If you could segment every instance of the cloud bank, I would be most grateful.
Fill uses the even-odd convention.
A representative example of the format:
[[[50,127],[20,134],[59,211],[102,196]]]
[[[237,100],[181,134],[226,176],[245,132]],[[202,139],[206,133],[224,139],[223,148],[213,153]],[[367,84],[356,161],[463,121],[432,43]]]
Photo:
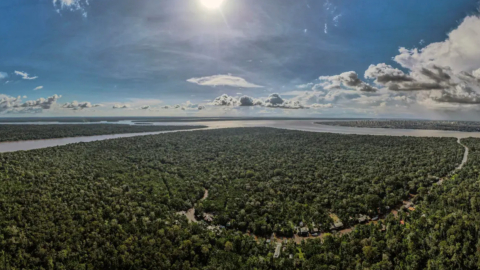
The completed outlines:
[[[13,97],[2,94],[0,94],[0,113],[39,113],[44,110],[48,110],[52,108],[61,97],[61,95],[55,95],[45,98],[40,98],[36,100],[33,100],[22,102],[22,97],[18,96],[19,97]],[[26,96],[23,97],[26,98]]]
[[[62,108],[70,109],[75,110],[80,110],[90,108],[99,107],[102,105],[100,104],[92,104],[89,102],[82,102],[80,103],[76,101],[72,101],[74,102],[63,104]]]
[[[303,105],[301,101],[297,100],[290,100],[282,98],[278,93],[273,93],[263,100],[261,99],[255,99],[249,96],[235,97],[224,94],[214,99],[211,105],[218,106],[241,107],[254,107],[254,106],[271,108],[290,109],[308,109],[311,107]],[[315,106],[311,108],[331,108],[331,106]]]

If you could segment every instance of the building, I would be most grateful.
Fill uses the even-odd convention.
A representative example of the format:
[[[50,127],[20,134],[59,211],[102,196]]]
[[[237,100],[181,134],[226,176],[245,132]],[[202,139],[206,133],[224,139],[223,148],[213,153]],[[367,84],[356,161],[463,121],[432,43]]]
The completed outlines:
[[[281,249],[282,245],[281,243],[277,243],[276,250],[275,248],[274,258],[278,258],[279,257],[281,253]]]
[[[330,229],[333,230],[338,230],[343,228],[344,224],[339,220],[335,221],[331,226]]]
[[[304,236],[302,237],[308,236],[309,232],[309,231],[308,227],[303,227],[298,229],[298,235],[300,236]]]
[[[369,219],[369,217],[365,215],[360,215],[358,219],[356,220],[360,223],[364,223],[368,221]]]

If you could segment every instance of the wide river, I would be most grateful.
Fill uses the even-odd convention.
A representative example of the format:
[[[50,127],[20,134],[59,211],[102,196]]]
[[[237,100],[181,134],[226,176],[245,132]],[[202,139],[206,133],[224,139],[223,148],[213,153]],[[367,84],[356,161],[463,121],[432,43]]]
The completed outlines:
[[[452,131],[430,130],[389,129],[381,128],[359,128],[351,127],[331,126],[315,124],[313,120],[240,120],[238,121],[217,121],[195,122],[162,122],[152,123],[152,125],[164,125],[168,126],[175,125],[203,125],[209,127],[205,129],[233,128],[238,127],[268,127],[303,131],[348,134],[371,135],[406,136],[425,137],[451,137],[460,138],[473,137],[480,138],[480,132],[462,132]],[[39,140],[11,142],[0,143],[0,153],[11,152],[23,150],[30,150],[65,145],[73,143],[88,142],[120,138],[168,133],[179,132],[188,132],[193,130],[183,130],[179,131],[166,131],[142,133],[135,133],[111,135],[104,135],[66,138]],[[68,124],[66,123],[50,122],[36,123],[7,123],[10,124]],[[112,124],[135,124],[130,121],[120,121]],[[322,122],[318,120],[315,122]]]

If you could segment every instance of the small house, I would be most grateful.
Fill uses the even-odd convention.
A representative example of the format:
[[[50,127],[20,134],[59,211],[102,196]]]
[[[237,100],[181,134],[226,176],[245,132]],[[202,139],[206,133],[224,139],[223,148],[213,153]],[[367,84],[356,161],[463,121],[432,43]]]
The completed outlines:
[[[335,221],[331,226],[330,229],[333,230],[338,230],[343,228],[344,224],[339,220]]]
[[[304,236],[302,237],[308,236],[309,231],[308,227],[303,227],[299,229],[298,234],[300,236]]]
[[[277,243],[276,250],[275,248],[274,258],[278,258],[279,257],[281,253],[281,249],[282,245],[281,243]]]
[[[358,219],[356,220],[360,223],[364,223],[368,221],[369,217],[365,215],[360,215]]]

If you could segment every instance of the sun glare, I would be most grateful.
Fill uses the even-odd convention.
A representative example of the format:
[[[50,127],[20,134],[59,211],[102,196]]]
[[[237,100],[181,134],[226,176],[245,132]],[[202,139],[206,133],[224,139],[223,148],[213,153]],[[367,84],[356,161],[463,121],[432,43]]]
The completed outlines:
[[[211,9],[218,9],[220,7],[223,2],[223,0],[200,0],[200,1],[206,8]]]

